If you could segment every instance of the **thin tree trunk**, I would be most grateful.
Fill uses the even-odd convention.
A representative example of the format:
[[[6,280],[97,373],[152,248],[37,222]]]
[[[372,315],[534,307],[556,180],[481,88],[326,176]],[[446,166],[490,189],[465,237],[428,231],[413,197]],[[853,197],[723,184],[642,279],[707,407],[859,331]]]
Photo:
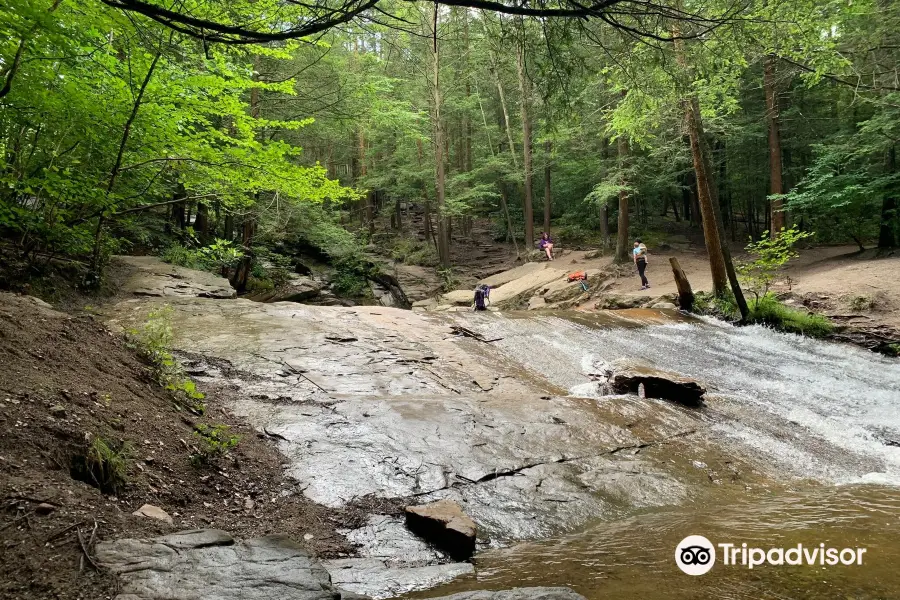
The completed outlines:
[[[779,120],[779,107],[775,76],[775,58],[772,54],[765,59],[764,72],[764,86],[767,109],[768,137],[770,176],[770,195],[779,195],[784,193],[783,178],[783,167],[781,143]],[[770,203],[771,217],[771,223],[770,234],[773,239],[786,227],[786,216],[783,210],[783,200],[773,198]]]
[[[552,144],[550,140],[546,140],[545,145],[546,161],[544,171],[544,231],[550,232],[551,210],[551,164],[550,164],[552,148]]]
[[[143,80],[133,103],[132,109],[124,125],[115,161],[110,171],[104,198],[108,201],[121,169],[123,157],[130,137],[131,129],[140,109],[146,89],[151,80],[161,55],[161,50],[154,57]],[[98,220],[95,232],[91,271],[95,274],[99,274],[99,268],[104,217],[100,215]]]
[[[534,245],[534,229],[532,173],[533,169],[532,142],[532,130],[530,118],[530,86],[525,72],[524,55],[524,49],[520,43],[517,53],[517,67],[521,99],[521,112],[523,139],[524,194],[524,212],[526,245],[530,250]]]
[[[898,215],[897,197],[892,191],[885,195],[882,202],[881,219],[879,234],[878,249],[888,249],[897,247],[898,243],[897,233]],[[891,147],[888,153],[887,162],[887,169],[888,173],[893,173],[897,171],[896,151],[896,147]]]
[[[620,263],[624,263],[630,261],[629,226],[629,195],[626,189],[627,182],[624,178],[624,173],[628,163],[629,152],[630,152],[628,140],[624,135],[620,135],[617,140],[618,150],[618,158],[620,165],[620,170],[623,174],[623,180],[620,182],[623,188],[619,192],[617,234],[617,238],[615,256],[615,262]]]
[[[446,216],[444,215],[445,189],[445,143],[442,119],[442,102],[440,84],[440,60],[438,40],[439,12],[439,5],[435,3],[433,11],[432,34],[433,41],[431,57],[432,61],[432,120],[435,155],[436,177],[436,188],[438,253],[441,266],[445,269],[450,269],[450,253],[449,230]]]

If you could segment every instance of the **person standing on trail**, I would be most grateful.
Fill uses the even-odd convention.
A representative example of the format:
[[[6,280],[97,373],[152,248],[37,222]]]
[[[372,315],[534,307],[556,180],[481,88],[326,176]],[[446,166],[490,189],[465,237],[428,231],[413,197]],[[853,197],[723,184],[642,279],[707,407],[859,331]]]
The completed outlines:
[[[642,243],[641,239],[636,239],[634,243],[633,255],[633,259],[638,271],[642,284],[641,290],[645,290],[651,287],[647,278],[645,275],[645,271],[648,264],[648,256],[649,254],[646,246]]]
[[[543,232],[540,239],[539,244],[540,249],[545,251],[549,261],[553,261],[552,248],[553,250],[553,243],[551,238],[548,232]]]

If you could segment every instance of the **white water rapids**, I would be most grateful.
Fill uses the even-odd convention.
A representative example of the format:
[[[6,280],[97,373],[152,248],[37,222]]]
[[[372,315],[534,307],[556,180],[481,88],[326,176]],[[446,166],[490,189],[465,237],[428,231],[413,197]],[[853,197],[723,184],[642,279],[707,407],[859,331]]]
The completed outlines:
[[[707,404],[716,429],[730,439],[766,456],[796,475],[836,484],[865,482],[900,486],[900,362],[851,346],[784,334],[759,326],[735,327],[717,322],[686,322],[638,327],[591,326],[554,316],[520,318],[492,315],[478,321],[479,329],[491,337],[504,338],[494,343],[501,352],[576,395],[589,395],[593,385],[583,373],[597,359],[609,362],[626,356],[697,379],[709,388]]]

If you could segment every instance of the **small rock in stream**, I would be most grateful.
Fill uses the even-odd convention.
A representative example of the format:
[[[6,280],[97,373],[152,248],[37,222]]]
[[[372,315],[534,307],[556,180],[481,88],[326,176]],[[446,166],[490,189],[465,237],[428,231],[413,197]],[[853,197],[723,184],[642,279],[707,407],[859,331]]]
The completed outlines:
[[[449,500],[441,500],[423,505],[409,506],[405,508],[407,526],[414,532],[450,554],[455,560],[464,560],[469,558],[474,554],[477,529],[473,520],[465,514],[457,503]]]

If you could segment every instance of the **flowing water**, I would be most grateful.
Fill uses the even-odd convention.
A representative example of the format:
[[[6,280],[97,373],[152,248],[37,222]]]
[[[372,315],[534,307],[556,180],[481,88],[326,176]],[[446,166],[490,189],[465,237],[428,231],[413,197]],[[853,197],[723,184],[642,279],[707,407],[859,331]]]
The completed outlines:
[[[626,356],[700,380],[710,388],[705,412],[724,443],[751,455],[787,476],[782,483],[744,493],[724,488],[680,506],[644,510],[611,522],[594,522],[576,533],[484,552],[476,556],[476,574],[414,597],[438,596],[459,591],[539,585],[566,585],[593,600],[612,598],[673,599],[830,598],[853,599],[900,598],[900,410],[900,362],[850,347],[781,334],[762,327],[737,328],[713,322],[654,317],[655,324],[647,325],[646,315],[637,313],[626,319],[580,314],[541,316],[492,315],[472,317],[471,325],[494,342],[500,353],[575,395],[589,395],[595,387],[587,375],[598,361],[611,361]],[[717,564],[710,573],[697,578],[682,574],[674,562],[675,546],[688,535],[702,535],[714,542],[769,549],[797,547],[867,548],[862,565],[762,566],[754,568]]]

